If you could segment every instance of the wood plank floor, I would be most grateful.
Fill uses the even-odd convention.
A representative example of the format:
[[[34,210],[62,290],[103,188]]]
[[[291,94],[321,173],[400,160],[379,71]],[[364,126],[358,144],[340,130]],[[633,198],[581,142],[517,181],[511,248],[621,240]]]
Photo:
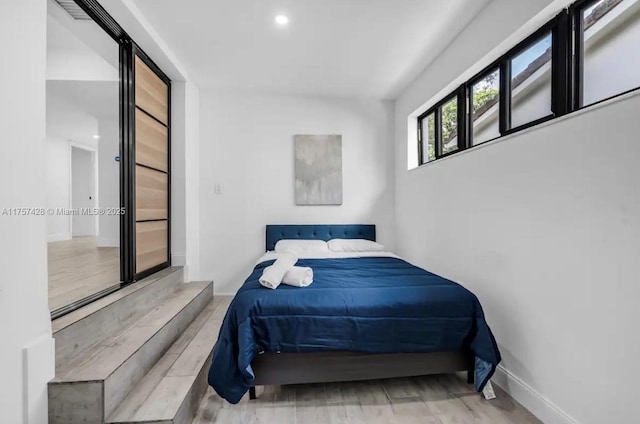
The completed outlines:
[[[256,400],[249,400],[247,395],[235,406],[223,400],[209,387],[192,424],[208,424],[217,423],[232,424],[239,423],[320,424],[465,424],[469,423],[490,424],[536,424],[541,422],[503,391],[494,385],[498,399],[487,401],[466,384],[466,376],[462,374],[453,374],[420,377],[344,383],[258,387]]]
[[[77,237],[69,240],[48,243],[48,271],[49,293],[49,307],[51,311],[67,305],[119,283],[120,278],[119,247],[97,247],[95,237]]]

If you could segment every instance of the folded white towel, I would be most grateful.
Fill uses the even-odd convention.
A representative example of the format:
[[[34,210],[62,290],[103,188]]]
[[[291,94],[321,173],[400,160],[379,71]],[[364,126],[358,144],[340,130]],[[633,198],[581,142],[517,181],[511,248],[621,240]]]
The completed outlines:
[[[287,271],[283,278],[282,283],[292,286],[299,287],[306,287],[310,285],[313,281],[313,270],[308,267],[300,267],[294,266]]]
[[[265,268],[262,275],[259,280],[260,284],[265,287],[272,289],[276,289],[281,283],[286,272],[294,266],[298,259],[297,254],[291,251],[280,253],[274,264]]]

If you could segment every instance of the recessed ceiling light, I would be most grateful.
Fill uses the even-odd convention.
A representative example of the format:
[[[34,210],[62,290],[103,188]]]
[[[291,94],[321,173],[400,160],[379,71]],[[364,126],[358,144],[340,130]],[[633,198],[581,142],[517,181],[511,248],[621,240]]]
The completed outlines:
[[[289,19],[287,16],[283,15],[279,15],[275,17],[275,22],[279,25],[284,26],[288,24],[289,23]]]
[[[99,139],[100,137],[100,135],[93,135],[94,140],[95,139]]]

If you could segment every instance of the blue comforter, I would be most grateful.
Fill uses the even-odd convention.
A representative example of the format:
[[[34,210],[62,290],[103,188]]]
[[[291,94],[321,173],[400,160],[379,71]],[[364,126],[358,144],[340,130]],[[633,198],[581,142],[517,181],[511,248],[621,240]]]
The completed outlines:
[[[475,356],[475,372],[476,390],[481,391],[500,361],[500,354],[494,338],[485,320],[481,306],[475,295],[459,285],[399,259],[386,257],[368,257],[339,259],[300,259],[296,265],[311,267],[314,272],[314,282],[307,288],[298,288],[282,285],[275,290],[266,289],[259,284],[258,279],[265,267],[271,265],[273,260],[258,264],[235,296],[224,319],[214,351],[208,381],[218,394],[232,403],[237,403],[252,385],[254,376],[250,363],[261,352],[293,352],[346,351],[372,353],[400,353],[462,351]]]

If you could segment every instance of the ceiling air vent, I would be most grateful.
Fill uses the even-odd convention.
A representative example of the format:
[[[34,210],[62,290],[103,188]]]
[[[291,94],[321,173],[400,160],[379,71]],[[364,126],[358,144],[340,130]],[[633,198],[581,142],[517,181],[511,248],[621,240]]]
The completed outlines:
[[[89,15],[73,0],[55,0],[55,2],[61,6],[73,19],[81,21],[90,21],[91,19]]]

